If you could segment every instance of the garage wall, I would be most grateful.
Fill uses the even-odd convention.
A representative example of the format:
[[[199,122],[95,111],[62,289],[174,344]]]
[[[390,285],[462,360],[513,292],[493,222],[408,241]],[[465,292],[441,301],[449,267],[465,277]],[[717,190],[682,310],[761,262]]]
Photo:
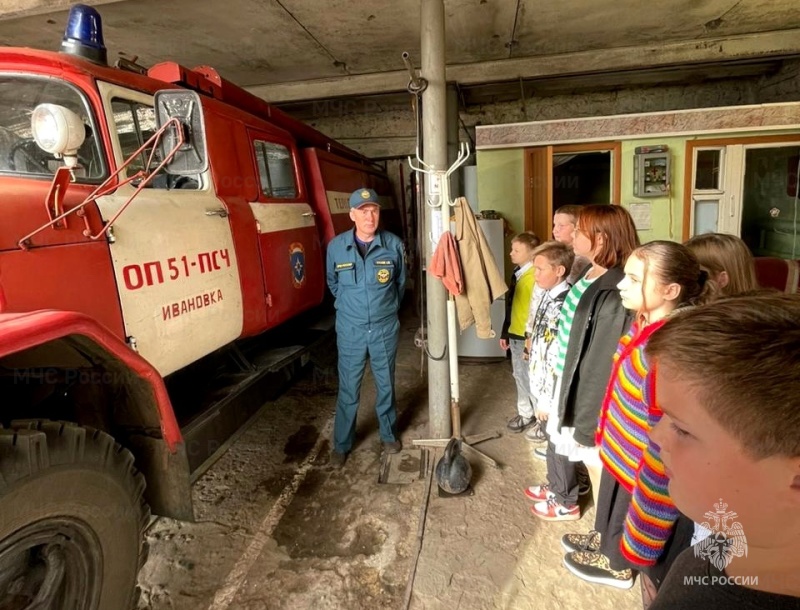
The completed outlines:
[[[642,243],[658,239],[682,241],[684,205],[684,185],[689,176],[685,176],[686,143],[691,140],[714,139],[753,136],[784,135],[793,131],[770,130],[761,132],[720,133],[701,137],[696,136],[670,137],[624,140],[621,144],[621,204],[629,210],[632,203],[644,203],[650,205],[651,229],[638,231]],[[478,151],[478,189],[481,209],[493,209],[499,211],[509,221],[512,232],[516,233],[524,229],[524,148]],[[650,146],[667,145],[670,152],[671,174],[671,187],[669,196],[642,198],[633,195],[635,149],[640,146]]]
[[[474,139],[474,126],[484,125],[684,109],[792,101],[800,101],[800,60],[785,61],[783,67],[772,76],[705,83],[683,86],[624,88],[612,91],[555,96],[473,106],[461,109],[462,140]],[[397,157],[413,154],[415,146],[415,122],[410,96],[392,104],[369,99],[320,101],[314,104],[314,118],[304,119],[316,128],[373,158]]]
[[[684,180],[685,143],[688,138],[658,138],[638,140],[623,141],[621,149],[622,161],[621,184],[621,204],[629,209],[630,203],[646,203],[650,205],[652,230],[639,230],[639,236],[642,243],[658,239],[680,240],[682,235]],[[640,146],[652,146],[662,144],[669,146],[671,169],[671,187],[669,196],[663,197],[639,198],[634,196],[634,163],[635,149]]]
[[[563,95],[527,100],[523,106],[521,101],[468,108],[461,116],[469,126],[601,116],[673,110],[795,101],[800,100],[800,60],[785,62],[783,68],[771,76],[733,80],[725,80],[682,86],[623,88],[619,90],[571,95]]]
[[[642,242],[658,239],[680,239],[682,230],[683,198],[683,181],[684,155],[686,138],[659,138],[626,141],[622,143],[621,204],[627,207],[632,203],[647,203],[651,205],[652,229],[639,232]],[[478,191],[481,210],[492,209],[501,213],[508,220],[512,233],[518,233],[524,229],[524,148],[481,151],[477,152],[478,168]],[[633,196],[634,151],[637,146],[664,144],[670,147],[672,170],[672,188],[670,197],[640,198]],[[673,216],[670,222],[670,210]]]
[[[509,149],[493,151],[478,151],[477,155],[478,177],[478,194],[479,206],[472,206],[484,210],[494,210],[500,213],[508,222],[508,232],[515,234],[524,230],[524,149]]]
[[[592,93],[546,97],[513,102],[486,104],[464,108],[460,112],[462,141],[474,141],[474,126],[673,110],[794,101],[800,100],[800,60],[784,62],[783,68],[773,76],[668,87],[642,87]],[[682,230],[684,145],[685,138],[659,138],[625,141],[622,150],[622,205],[644,200],[651,204],[653,230],[640,232],[644,241],[655,239],[680,239]],[[416,127],[410,96],[393,103],[367,99],[321,101],[314,104],[314,118],[304,120],[325,133],[373,158],[402,158],[414,152]],[[495,209],[508,219],[510,232],[516,233],[524,229],[524,165],[522,149],[481,151],[477,153],[479,209]],[[633,151],[636,146],[667,143],[672,151],[672,197],[640,200],[633,196]],[[397,164],[392,162],[390,176],[395,183],[399,182]]]

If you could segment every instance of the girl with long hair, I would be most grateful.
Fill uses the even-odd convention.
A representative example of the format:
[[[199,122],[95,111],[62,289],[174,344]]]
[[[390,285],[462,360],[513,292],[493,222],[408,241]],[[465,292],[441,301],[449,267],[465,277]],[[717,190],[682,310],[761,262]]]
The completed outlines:
[[[625,263],[625,275],[618,285],[623,305],[635,313],[635,321],[619,342],[603,402],[596,437],[603,468],[595,519],[595,530],[586,535],[568,534],[562,538],[562,544],[568,552],[564,559],[565,566],[574,574],[587,581],[622,588],[632,587],[634,571],[644,571],[660,562],[680,515],[669,497],[663,465],[649,443],[649,431],[662,416],[655,402],[654,387],[656,374],[648,364],[644,350],[650,336],[681,308],[705,303],[711,296],[707,272],[702,270],[696,257],[687,247],[671,241],[653,241],[636,249]]]

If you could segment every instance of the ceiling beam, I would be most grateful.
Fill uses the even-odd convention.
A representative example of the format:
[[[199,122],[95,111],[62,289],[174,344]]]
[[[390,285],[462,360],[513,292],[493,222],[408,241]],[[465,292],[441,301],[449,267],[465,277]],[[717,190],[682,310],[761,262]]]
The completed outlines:
[[[658,44],[585,51],[553,55],[525,57],[465,64],[448,65],[446,69],[447,81],[466,85],[522,79],[531,79],[626,70],[640,70],[649,68],[703,63],[796,56],[800,55],[800,28],[768,32]],[[367,74],[254,86],[247,88],[254,94],[273,103],[365,95],[404,91],[408,82],[408,73],[405,69],[388,72]]]
[[[73,0],[0,0],[0,21],[4,21],[37,15],[54,13],[62,10],[66,11],[76,2]],[[83,4],[94,6],[118,2],[126,0],[82,0]]]

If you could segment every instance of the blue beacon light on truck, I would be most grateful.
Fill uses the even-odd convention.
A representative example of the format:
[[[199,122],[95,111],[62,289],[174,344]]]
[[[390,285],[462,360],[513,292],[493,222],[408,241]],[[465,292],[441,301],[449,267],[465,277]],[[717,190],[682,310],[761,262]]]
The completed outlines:
[[[61,45],[61,52],[78,56],[98,64],[107,65],[107,53],[103,38],[102,21],[100,15],[96,9],[82,4],[76,4],[71,7],[68,17],[67,24]]]

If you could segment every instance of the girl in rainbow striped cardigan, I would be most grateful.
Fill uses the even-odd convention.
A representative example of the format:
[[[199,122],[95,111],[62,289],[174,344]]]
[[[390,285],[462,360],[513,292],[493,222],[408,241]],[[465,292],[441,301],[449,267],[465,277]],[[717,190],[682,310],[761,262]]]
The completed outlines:
[[[650,370],[644,352],[648,338],[678,308],[703,302],[707,299],[706,275],[693,254],[686,247],[674,242],[654,241],[637,248],[626,262],[624,278],[618,285],[624,307],[637,312],[637,317],[629,332],[620,339],[602,407],[597,434],[597,444],[604,467],[596,510],[595,532],[588,535],[567,534],[561,541],[568,552],[564,559],[565,566],[578,577],[591,582],[625,588],[633,584],[633,571],[655,565],[661,557],[679,514],[668,495],[667,480],[656,448],[649,444],[649,431],[661,417],[654,395],[655,371]]]

